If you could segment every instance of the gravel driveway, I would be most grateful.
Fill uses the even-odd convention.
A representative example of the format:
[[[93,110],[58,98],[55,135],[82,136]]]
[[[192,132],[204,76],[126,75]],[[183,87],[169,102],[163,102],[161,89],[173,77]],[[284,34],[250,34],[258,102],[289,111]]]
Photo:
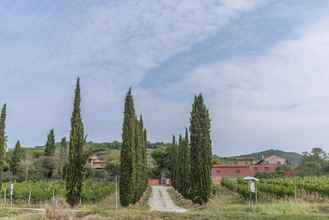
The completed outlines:
[[[152,186],[152,195],[150,199],[149,200],[149,204],[152,210],[156,211],[165,212],[173,212],[182,213],[187,211],[186,209],[178,207],[173,201],[167,191],[167,189],[170,187],[160,186]]]

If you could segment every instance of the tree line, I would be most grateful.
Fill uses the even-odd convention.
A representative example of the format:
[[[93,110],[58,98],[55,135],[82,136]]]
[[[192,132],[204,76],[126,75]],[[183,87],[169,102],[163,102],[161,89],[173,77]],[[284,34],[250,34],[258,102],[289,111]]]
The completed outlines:
[[[169,150],[170,165],[169,166],[170,175],[173,187],[186,198],[190,199],[195,203],[203,204],[208,202],[211,192],[211,180],[212,158],[212,151],[210,133],[210,118],[208,109],[204,103],[203,97],[201,94],[195,97],[190,117],[190,128],[185,130],[185,136],[179,135],[178,143],[177,145],[175,136],[173,136],[172,145]]]
[[[122,131],[122,142],[120,164],[120,201],[122,206],[126,207],[139,201],[147,187],[147,178],[148,180],[147,171],[147,132],[144,126],[143,120],[141,115],[138,119],[135,112],[133,96],[130,88],[125,98],[124,111],[124,115]]]

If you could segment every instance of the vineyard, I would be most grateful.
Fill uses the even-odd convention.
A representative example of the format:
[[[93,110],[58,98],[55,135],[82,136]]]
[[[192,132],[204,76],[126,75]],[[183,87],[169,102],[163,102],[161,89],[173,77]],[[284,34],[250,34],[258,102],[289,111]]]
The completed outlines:
[[[292,178],[287,178],[265,179],[260,180],[257,184],[257,190],[258,198],[263,199],[320,199],[324,199],[329,197],[329,177],[296,177]],[[232,191],[237,192],[241,197],[246,199],[249,198],[249,190],[247,182],[240,179],[235,180],[231,179],[223,179],[220,184]]]
[[[29,203],[33,204],[41,202],[50,201],[54,199],[61,198],[65,198],[65,186],[63,181],[32,181],[26,182],[14,183],[13,200],[16,203]],[[84,182],[82,189],[82,195],[81,202],[88,203],[93,203],[101,201],[114,192],[115,188],[114,184],[110,182],[94,182],[89,180]],[[3,183],[1,191],[1,201],[9,203],[10,199],[10,183]]]

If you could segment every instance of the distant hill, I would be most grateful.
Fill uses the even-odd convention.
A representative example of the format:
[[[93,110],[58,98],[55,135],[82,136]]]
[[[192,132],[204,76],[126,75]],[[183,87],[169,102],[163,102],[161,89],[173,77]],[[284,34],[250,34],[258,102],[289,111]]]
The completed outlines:
[[[297,165],[301,163],[302,159],[302,155],[294,152],[287,152],[279,150],[270,149],[270,150],[263,151],[249,154],[236,156],[228,158],[230,159],[242,157],[253,157],[257,159],[258,160],[262,159],[262,157],[265,157],[273,155],[279,156],[288,160],[288,164],[289,163],[293,165]]]

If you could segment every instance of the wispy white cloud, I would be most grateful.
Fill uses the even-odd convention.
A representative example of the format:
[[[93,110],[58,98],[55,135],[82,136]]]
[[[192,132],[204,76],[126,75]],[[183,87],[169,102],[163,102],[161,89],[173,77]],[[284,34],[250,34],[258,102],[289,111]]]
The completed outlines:
[[[10,107],[8,132],[10,142],[14,144],[15,138],[22,138],[23,143],[32,144],[40,143],[48,129],[55,127],[58,136],[67,134],[71,102],[71,95],[74,78],[78,75],[82,76],[83,89],[84,115],[90,138],[98,140],[114,138],[120,138],[122,99],[126,89],[131,85],[135,86],[143,80],[145,72],[163,62],[174,55],[187,49],[222,29],[242,12],[250,10],[257,5],[257,0],[238,0],[233,4],[228,1],[208,0],[183,1],[169,0],[154,1],[143,0],[113,1],[91,4],[84,1],[75,1],[74,5],[65,1],[59,1],[55,3],[38,3],[28,4],[8,1],[0,6],[0,10],[4,16],[0,26],[1,30],[0,43],[1,48],[0,57],[2,64],[0,68],[0,80],[7,83],[0,90],[0,100],[6,100]],[[141,93],[141,96],[150,101],[156,102],[151,93]],[[25,128],[28,121],[35,128],[33,129]],[[179,108],[174,102],[171,106],[179,112]],[[156,122],[150,121],[154,125],[151,129],[156,130]],[[152,114],[145,108],[145,114]]]
[[[329,75],[327,71],[329,67],[328,59],[329,43],[329,31],[325,28],[329,22],[329,17],[325,17],[317,23],[305,27],[292,34],[290,38],[279,43],[265,53],[257,57],[245,57],[198,67],[189,77],[173,86],[170,90],[179,93],[190,93],[198,91],[204,91],[208,99],[213,115],[213,136],[219,152],[230,153],[237,152],[242,146],[246,146],[245,151],[252,151],[257,147],[265,147],[278,146],[282,148],[301,152],[315,146],[321,146],[328,150],[328,138],[325,132],[329,130],[329,105],[326,101],[329,97]]]

